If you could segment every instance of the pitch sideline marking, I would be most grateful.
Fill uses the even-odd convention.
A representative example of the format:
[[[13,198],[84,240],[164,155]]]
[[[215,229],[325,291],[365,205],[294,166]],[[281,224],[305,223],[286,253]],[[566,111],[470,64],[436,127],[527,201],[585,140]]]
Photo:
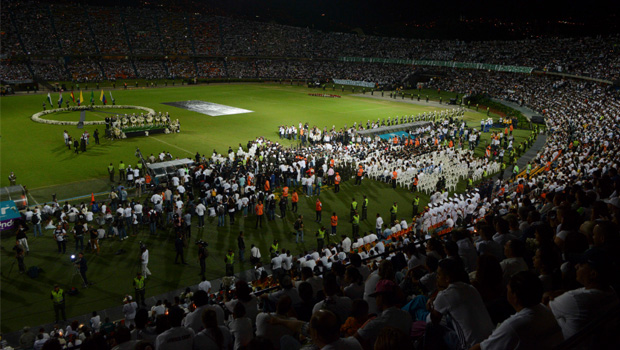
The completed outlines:
[[[186,152],[190,154],[194,154],[194,153],[187,150],[179,147],[168,142],[162,140],[155,137],[151,137],[151,138],[156,140],[162,143],[166,144],[170,146],[178,149],[182,151]]]

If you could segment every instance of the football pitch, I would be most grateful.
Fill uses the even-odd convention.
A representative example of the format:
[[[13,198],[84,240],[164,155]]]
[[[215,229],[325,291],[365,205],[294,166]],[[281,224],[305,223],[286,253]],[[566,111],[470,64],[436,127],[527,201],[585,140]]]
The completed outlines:
[[[165,151],[179,158],[194,157],[197,152],[209,157],[215,151],[225,154],[230,146],[234,150],[259,136],[290,146],[297,146],[297,142],[279,139],[278,126],[305,123],[322,128],[334,125],[339,129],[345,125],[404,115],[410,115],[455,107],[446,105],[405,103],[401,100],[373,99],[337,90],[324,92],[339,94],[343,98],[325,98],[308,95],[322,91],[304,87],[275,84],[218,84],[200,86],[119,90],[113,91],[116,104],[142,106],[169,113],[171,120],[179,119],[182,132],[110,141],[103,137],[105,126],[86,126],[82,129],[71,126],[41,124],[30,121],[30,116],[40,110],[46,94],[1,97],[0,104],[2,140],[1,149],[1,186],[8,186],[8,174],[12,171],[17,175],[17,183],[27,186],[31,195],[30,204],[45,203],[55,193],[59,200],[110,190],[107,171],[110,162],[118,169],[118,162],[136,165],[135,149],[139,147],[145,157]],[[364,179],[362,186],[352,186],[352,181],[344,182],[338,195],[325,186],[321,195],[323,206],[323,223],[313,223],[315,197],[300,196],[299,211],[306,219],[305,243],[296,244],[293,232],[294,214],[289,212],[287,217],[264,223],[262,229],[255,229],[255,218],[251,215],[244,219],[238,215],[234,224],[217,228],[217,220],[208,220],[205,228],[199,231],[194,223],[191,241],[185,253],[188,266],[174,264],[173,234],[162,229],[156,237],[148,235],[148,228],[124,241],[105,239],[99,256],[87,252],[88,276],[95,284],[78,295],[67,297],[67,314],[68,318],[121,304],[124,294],[133,294],[132,279],[138,269],[139,240],[146,243],[150,251],[149,267],[154,275],[147,282],[146,291],[147,297],[199,283],[199,268],[194,240],[201,238],[210,243],[206,277],[213,280],[224,275],[224,253],[229,248],[236,250],[238,231],[244,231],[248,257],[250,244],[257,244],[266,263],[270,243],[275,239],[294,254],[316,247],[315,231],[322,225],[328,226],[330,213],[335,212],[340,216],[339,233],[350,235],[349,206],[353,196],[359,201],[366,194],[370,201],[367,220],[360,224],[361,232],[373,231],[376,213],[389,218],[389,209],[394,200],[399,203],[399,217],[411,221],[412,193],[400,187],[394,190],[386,184]],[[32,229],[29,233],[30,254],[25,258],[26,266],[38,266],[44,270],[36,280],[18,273],[12,248],[15,243],[14,236],[3,237],[1,249],[1,332],[8,332],[55,321],[49,294],[55,282],[65,289],[80,285],[79,276],[75,276],[68,256],[74,251],[74,241],[70,237],[65,255],[59,254],[50,231],[44,231],[44,237],[32,238]],[[200,101],[213,105],[228,106],[248,111],[237,114],[212,116],[162,103]],[[75,154],[64,145],[63,129],[76,138],[86,129],[92,136],[96,128],[101,132],[101,145],[95,145],[92,137],[86,153]],[[46,116],[46,119],[78,121],[78,111]],[[468,110],[465,119],[475,127],[485,115]],[[529,135],[529,131],[515,130],[516,145]],[[105,114],[87,113],[87,120],[103,120]],[[235,272],[251,268],[249,263],[235,263]],[[483,133],[481,145],[490,137]],[[58,93],[51,95],[54,103],[58,98]],[[423,205],[429,197],[421,195]],[[122,248],[125,254],[115,255]],[[465,189],[463,183],[457,190]]]

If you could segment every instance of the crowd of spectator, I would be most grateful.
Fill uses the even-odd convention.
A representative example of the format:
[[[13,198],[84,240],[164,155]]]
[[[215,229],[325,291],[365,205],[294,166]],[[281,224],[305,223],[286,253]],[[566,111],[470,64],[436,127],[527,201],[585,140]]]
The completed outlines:
[[[563,38],[545,37],[515,41],[490,41],[468,42],[456,40],[429,40],[367,36],[350,33],[326,33],[309,29],[236,19],[208,14],[194,13],[190,10],[133,8],[129,9],[92,6],[83,7],[60,4],[44,5],[33,0],[7,4],[2,10],[3,42],[2,53],[11,56],[35,55],[42,56],[111,54],[164,56],[169,55],[197,55],[227,57],[243,56],[282,58],[334,59],[345,56],[451,61],[526,66],[544,71],[568,73],[602,79],[617,80],[619,76],[620,58],[617,47],[620,36],[586,38]],[[247,67],[237,71],[230,72],[230,76],[246,75]],[[47,35],[39,35],[42,30]]]

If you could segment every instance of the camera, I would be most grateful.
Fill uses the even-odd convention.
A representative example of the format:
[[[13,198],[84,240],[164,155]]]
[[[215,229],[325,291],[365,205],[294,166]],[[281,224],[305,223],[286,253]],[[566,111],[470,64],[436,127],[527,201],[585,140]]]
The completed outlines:
[[[203,245],[205,247],[209,246],[208,245],[208,243],[202,240],[198,240],[194,243],[197,245]]]

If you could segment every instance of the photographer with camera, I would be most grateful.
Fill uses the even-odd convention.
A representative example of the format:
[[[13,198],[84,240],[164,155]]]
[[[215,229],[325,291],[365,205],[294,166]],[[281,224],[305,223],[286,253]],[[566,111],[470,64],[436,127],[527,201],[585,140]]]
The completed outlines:
[[[83,287],[86,288],[88,287],[89,283],[87,279],[86,273],[88,268],[87,267],[87,262],[82,252],[81,251],[78,255],[78,259],[74,262],[74,265],[79,272],[82,278],[84,283]]]

